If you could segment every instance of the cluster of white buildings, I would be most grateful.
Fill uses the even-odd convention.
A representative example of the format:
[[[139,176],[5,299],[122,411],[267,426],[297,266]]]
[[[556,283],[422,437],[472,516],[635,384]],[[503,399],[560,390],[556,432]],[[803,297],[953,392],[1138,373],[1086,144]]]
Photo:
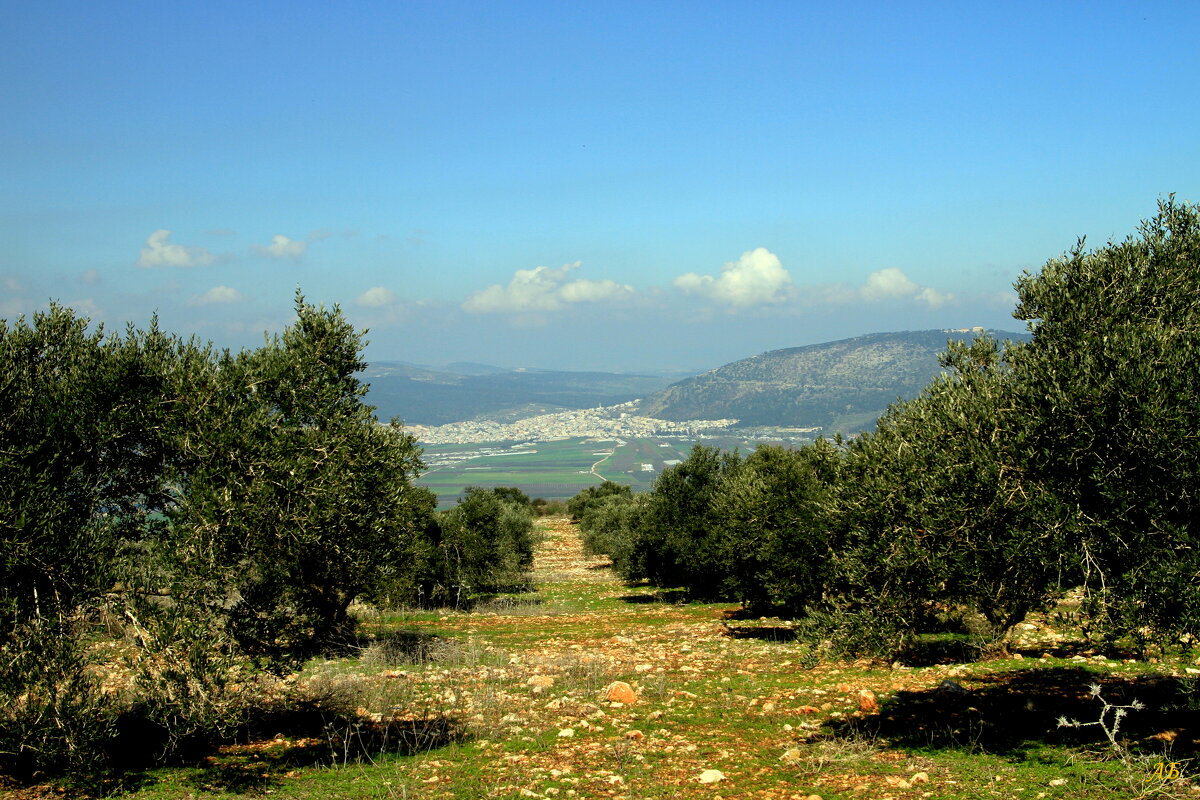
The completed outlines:
[[[735,419],[671,421],[641,416],[631,413],[638,400],[616,406],[566,411],[535,416],[509,423],[486,421],[467,421],[438,426],[407,425],[405,429],[421,442],[428,444],[460,444],[484,442],[524,441],[543,441],[581,437],[609,438],[644,437],[659,435],[692,435],[729,428],[738,423]]]

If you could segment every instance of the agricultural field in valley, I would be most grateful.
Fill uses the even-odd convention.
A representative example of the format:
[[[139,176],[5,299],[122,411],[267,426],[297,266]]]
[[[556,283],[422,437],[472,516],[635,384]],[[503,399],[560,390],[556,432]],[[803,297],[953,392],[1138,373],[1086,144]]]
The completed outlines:
[[[685,458],[695,443],[748,453],[759,443],[784,444],[780,439],[757,439],[728,435],[702,439],[674,436],[632,437],[612,439],[580,438],[520,443],[422,444],[428,469],[416,483],[437,492],[439,508],[451,507],[466,486],[494,487],[515,485],[530,496],[549,500],[570,498],[583,489],[606,480],[629,485],[636,491],[647,491],[663,469]]]

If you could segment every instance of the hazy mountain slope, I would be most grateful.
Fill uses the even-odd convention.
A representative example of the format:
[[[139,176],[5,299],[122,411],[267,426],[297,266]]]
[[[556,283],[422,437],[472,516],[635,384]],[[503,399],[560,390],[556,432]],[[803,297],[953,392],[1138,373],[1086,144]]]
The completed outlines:
[[[870,428],[881,412],[899,397],[912,398],[941,370],[937,359],[949,339],[973,336],[970,332],[936,330],[872,334],[839,341],[773,351],[731,363],[674,384],[644,400],[640,414],[671,420],[702,418],[738,418],[743,425],[821,427],[828,431],[852,432]],[[997,339],[1028,339],[1025,334],[990,331]]]
[[[400,362],[377,362],[359,376],[370,386],[366,400],[377,407],[377,414],[382,420],[399,415],[406,423],[436,425],[500,414],[507,419],[519,408],[529,409],[528,415],[566,408],[587,408],[599,405],[612,405],[647,396],[668,386],[676,377],[596,372],[575,372],[528,370],[512,370],[482,374],[466,374],[434,370]]]

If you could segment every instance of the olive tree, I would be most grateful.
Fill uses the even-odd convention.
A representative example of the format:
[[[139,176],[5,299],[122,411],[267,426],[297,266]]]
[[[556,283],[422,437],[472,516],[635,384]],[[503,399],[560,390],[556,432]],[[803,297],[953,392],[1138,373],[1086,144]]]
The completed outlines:
[[[281,664],[347,637],[353,625],[347,610],[355,597],[375,590],[424,531],[429,498],[410,484],[422,465],[415,441],[395,424],[381,425],[363,399],[366,389],[355,375],[366,366],[360,357],[364,339],[344,319],[339,309],[309,306],[298,294],[296,322],[260,349],[235,353],[193,352],[181,375],[188,389],[180,394],[185,408],[174,431],[173,445],[179,454],[170,480],[178,495],[169,513],[176,590],[225,620],[243,650]]]
[[[951,341],[941,361],[950,371],[934,381],[915,399],[893,405],[878,422],[876,430],[860,437],[850,446],[842,476],[838,517],[841,528],[835,554],[834,593],[847,614],[887,623],[891,631],[879,630],[878,643],[894,647],[919,630],[934,609],[978,614],[984,624],[979,632],[992,641],[1054,597],[1074,567],[1062,527],[1047,523],[1056,508],[1056,500],[1029,478],[1025,467],[1027,420],[1013,408],[1013,378],[994,339],[981,338],[969,343]]]
[[[162,524],[160,512],[167,501],[161,475],[167,452],[162,434],[171,409],[162,392],[165,363],[159,357],[172,351],[173,342],[153,325],[146,331],[113,336],[67,309],[52,303],[49,309],[11,323],[0,322],[0,554],[0,768],[16,774],[67,769],[79,776],[99,774],[102,746],[111,735],[115,713],[111,699],[100,693],[89,665],[88,627],[122,575],[122,555]]]
[[[529,505],[513,502],[511,493],[503,490],[468,487],[455,507],[439,515],[440,537],[433,560],[436,588],[430,593],[429,600],[458,606],[469,602],[477,593],[518,588],[526,585],[533,558],[533,515]]]
[[[648,497],[639,507],[630,557],[630,579],[646,579],[659,586],[685,588],[697,597],[724,597],[727,551],[715,507],[722,482],[739,469],[742,460],[737,453],[723,453],[717,448],[696,445],[682,462],[664,470],[656,480]]]
[[[1090,251],[1081,240],[1069,253],[1049,261],[1038,273],[1026,273],[1016,282],[1019,304],[1013,316],[1027,321],[1034,338],[1013,360],[1020,388],[1020,412],[1034,422],[1026,441],[1032,477],[1052,488],[1062,504],[1055,524],[1071,529],[1072,548],[1079,553],[1090,609],[1113,635],[1129,631],[1160,638],[1196,631],[1200,625],[1200,543],[1195,522],[1200,516],[1196,477],[1200,472],[1200,429],[1195,418],[1200,388],[1200,207],[1170,198],[1160,201],[1157,215],[1141,224],[1137,234]]]
[[[803,614],[807,606],[822,599],[832,555],[831,502],[840,469],[841,453],[835,444],[823,438],[816,443],[796,450],[774,446],[760,446],[722,481],[712,505],[722,534],[725,570],[724,584],[728,593],[749,607],[793,615]]]

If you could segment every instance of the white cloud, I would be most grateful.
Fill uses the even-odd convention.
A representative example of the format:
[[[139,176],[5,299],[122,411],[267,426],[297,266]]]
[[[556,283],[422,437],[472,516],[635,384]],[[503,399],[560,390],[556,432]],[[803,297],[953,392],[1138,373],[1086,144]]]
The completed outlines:
[[[956,299],[953,293],[944,293],[934,288],[926,287],[921,290],[915,297],[916,300],[924,303],[933,309],[939,308],[944,305]]]
[[[944,292],[931,287],[923,287],[913,281],[899,268],[891,267],[874,272],[870,275],[859,293],[864,300],[873,301],[892,298],[901,299],[909,299],[926,305],[930,308],[935,309],[954,301],[955,297],[952,293]]]
[[[293,240],[283,235],[273,235],[271,245],[253,245],[252,249],[258,254],[278,259],[291,259],[296,260],[303,256],[308,246],[308,241]]]
[[[793,295],[795,288],[789,273],[782,266],[778,257],[764,247],[745,252],[737,261],[725,263],[718,277],[688,273],[675,278],[673,285],[686,293],[700,295],[735,308],[743,308],[759,305],[783,303]]]
[[[397,297],[394,292],[384,287],[374,287],[367,290],[358,296],[356,300],[357,305],[365,307],[382,307],[392,305],[397,301]]]
[[[215,256],[203,247],[186,246],[169,242],[171,231],[159,228],[148,237],[136,265],[143,268],[157,267],[172,267],[185,268],[210,264],[215,260]]]
[[[225,304],[241,302],[244,298],[242,294],[236,289],[222,285],[214,287],[203,294],[192,297],[188,304],[193,305],[198,305]]]
[[[89,269],[80,274],[80,281],[87,285],[94,285],[98,284],[102,281],[102,277],[99,271],[95,269]]]
[[[877,271],[868,276],[867,280],[861,291],[863,298],[870,300],[881,299],[891,297],[913,297],[921,288],[908,278],[903,271],[894,267]]]
[[[631,286],[619,284],[609,279],[598,281],[583,279],[578,279],[562,286],[557,294],[565,303],[592,302],[599,302],[630,297],[634,292]]]
[[[609,280],[596,281],[585,279],[565,281],[569,274],[581,266],[581,262],[574,262],[555,269],[543,266],[517,270],[507,286],[495,284],[473,294],[461,305],[464,310],[475,313],[520,313],[557,310],[575,303],[616,301],[632,297],[635,293],[632,287]]]

